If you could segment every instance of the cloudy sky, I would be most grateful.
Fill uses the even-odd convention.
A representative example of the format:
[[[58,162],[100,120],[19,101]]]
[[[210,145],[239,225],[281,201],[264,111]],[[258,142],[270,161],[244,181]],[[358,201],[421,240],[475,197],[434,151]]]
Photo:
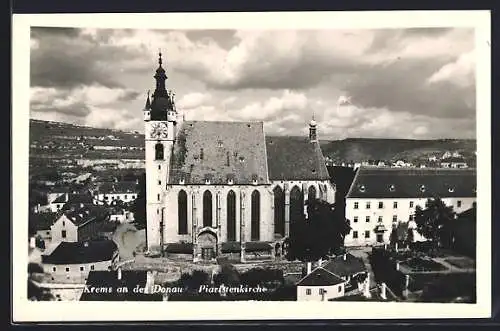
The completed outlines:
[[[470,29],[427,29],[258,31],[254,30],[128,30],[56,28],[31,28],[31,118],[143,132],[142,110],[148,89],[154,90],[154,72],[157,67],[158,49],[162,49],[168,77],[167,86],[176,93],[176,104],[188,120],[264,120],[267,134],[302,135],[307,133],[307,125],[314,113],[322,139],[341,139],[350,137],[416,138],[475,138],[475,84],[474,31]]]

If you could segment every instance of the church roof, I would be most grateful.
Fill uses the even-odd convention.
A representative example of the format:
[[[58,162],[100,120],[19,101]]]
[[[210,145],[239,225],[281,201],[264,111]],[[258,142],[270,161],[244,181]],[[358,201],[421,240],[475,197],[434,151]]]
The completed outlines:
[[[319,143],[310,141],[308,137],[272,136],[267,136],[266,141],[267,157],[269,172],[269,178],[272,180],[329,180],[330,178]]]
[[[360,167],[357,172],[346,198],[426,198],[435,196],[444,197],[476,197],[476,169],[416,168],[390,168],[368,167]]]
[[[227,184],[229,179],[232,179],[234,184],[251,184],[255,181],[259,184],[269,183],[267,168],[263,122],[234,122],[212,121],[185,121],[174,146],[169,183],[178,184],[182,180],[187,184],[205,184],[207,180],[212,184]]]

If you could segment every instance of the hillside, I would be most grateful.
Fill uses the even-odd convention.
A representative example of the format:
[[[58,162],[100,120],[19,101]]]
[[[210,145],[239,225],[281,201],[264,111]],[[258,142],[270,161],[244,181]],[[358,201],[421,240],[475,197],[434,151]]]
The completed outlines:
[[[30,142],[41,142],[59,140],[72,140],[83,137],[86,139],[104,141],[107,143],[118,140],[126,142],[128,146],[142,146],[144,142],[144,136],[136,132],[130,132],[101,128],[95,128],[86,126],[82,126],[65,123],[44,121],[31,119],[30,122]]]
[[[120,151],[99,151],[92,149],[98,146],[121,146],[133,148],[144,148],[144,135],[136,132],[129,132],[74,125],[65,123],[30,120],[30,135],[31,153],[39,157],[45,154],[48,156],[59,157],[58,152],[67,157],[71,155],[90,158],[111,158],[115,157],[132,158],[143,158],[144,150]],[[410,162],[425,159],[433,155],[440,157],[445,151],[458,152],[463,155],[465,159],[475,159],[474,152],[476,148],[476,140],[445,139],[433,140],[385,139],[355,138],[349,138],[343,140],[321,141],[323,154],[336,162],[358,162],[366,160],[384,160],[388,161],[402,159]],[[40,148],[47,145],[53,147],[49,149]],[[82,148],[76,148],[82,144]]]
[[[333,141],[322,141],[321,144],[324,155],[329,157],[334,161],[359,162],[365,160],[384,160],[391,161],[400,160],[413,161],[426,159],[430,156],[434,155],[439,157],[447,151],[454,152],[458,152],[467,159],[471,159],[475,158],[476,140],[443,139],[435,140],[384,139],[356,138],[348,138],[348,139]]]

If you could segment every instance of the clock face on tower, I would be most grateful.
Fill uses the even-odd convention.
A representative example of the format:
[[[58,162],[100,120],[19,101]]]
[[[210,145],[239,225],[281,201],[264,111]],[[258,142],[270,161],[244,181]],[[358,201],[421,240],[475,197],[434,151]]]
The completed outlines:
[[[163,139],[167,138],[167,127],[165,123],[154,123],[152,126],[150,133],[150,137],[153,139]]]

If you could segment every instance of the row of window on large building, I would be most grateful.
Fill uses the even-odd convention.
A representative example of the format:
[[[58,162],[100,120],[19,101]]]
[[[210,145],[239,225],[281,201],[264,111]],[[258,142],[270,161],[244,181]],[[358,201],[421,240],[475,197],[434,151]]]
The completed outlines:
[[[383,201],[379,201],[378,204],[378,209],[383,209],[384,207],[384,203]],[[369,201],[365,203],[366,209],[371,209],[371,202]],[[397,209],[398,207],[398,203],[399,202],[395,201],[393,203],[393,209]],[[462,202],[463,201],[459,200],[457,202],[457,208],[461,208],[462,204]],[[414,201],[409,201],[409,208],[414,208]],[[354,209],[359,209],[359,202],[354,202]],[[427,201],[426,203],[426,208],[427,206]]]

